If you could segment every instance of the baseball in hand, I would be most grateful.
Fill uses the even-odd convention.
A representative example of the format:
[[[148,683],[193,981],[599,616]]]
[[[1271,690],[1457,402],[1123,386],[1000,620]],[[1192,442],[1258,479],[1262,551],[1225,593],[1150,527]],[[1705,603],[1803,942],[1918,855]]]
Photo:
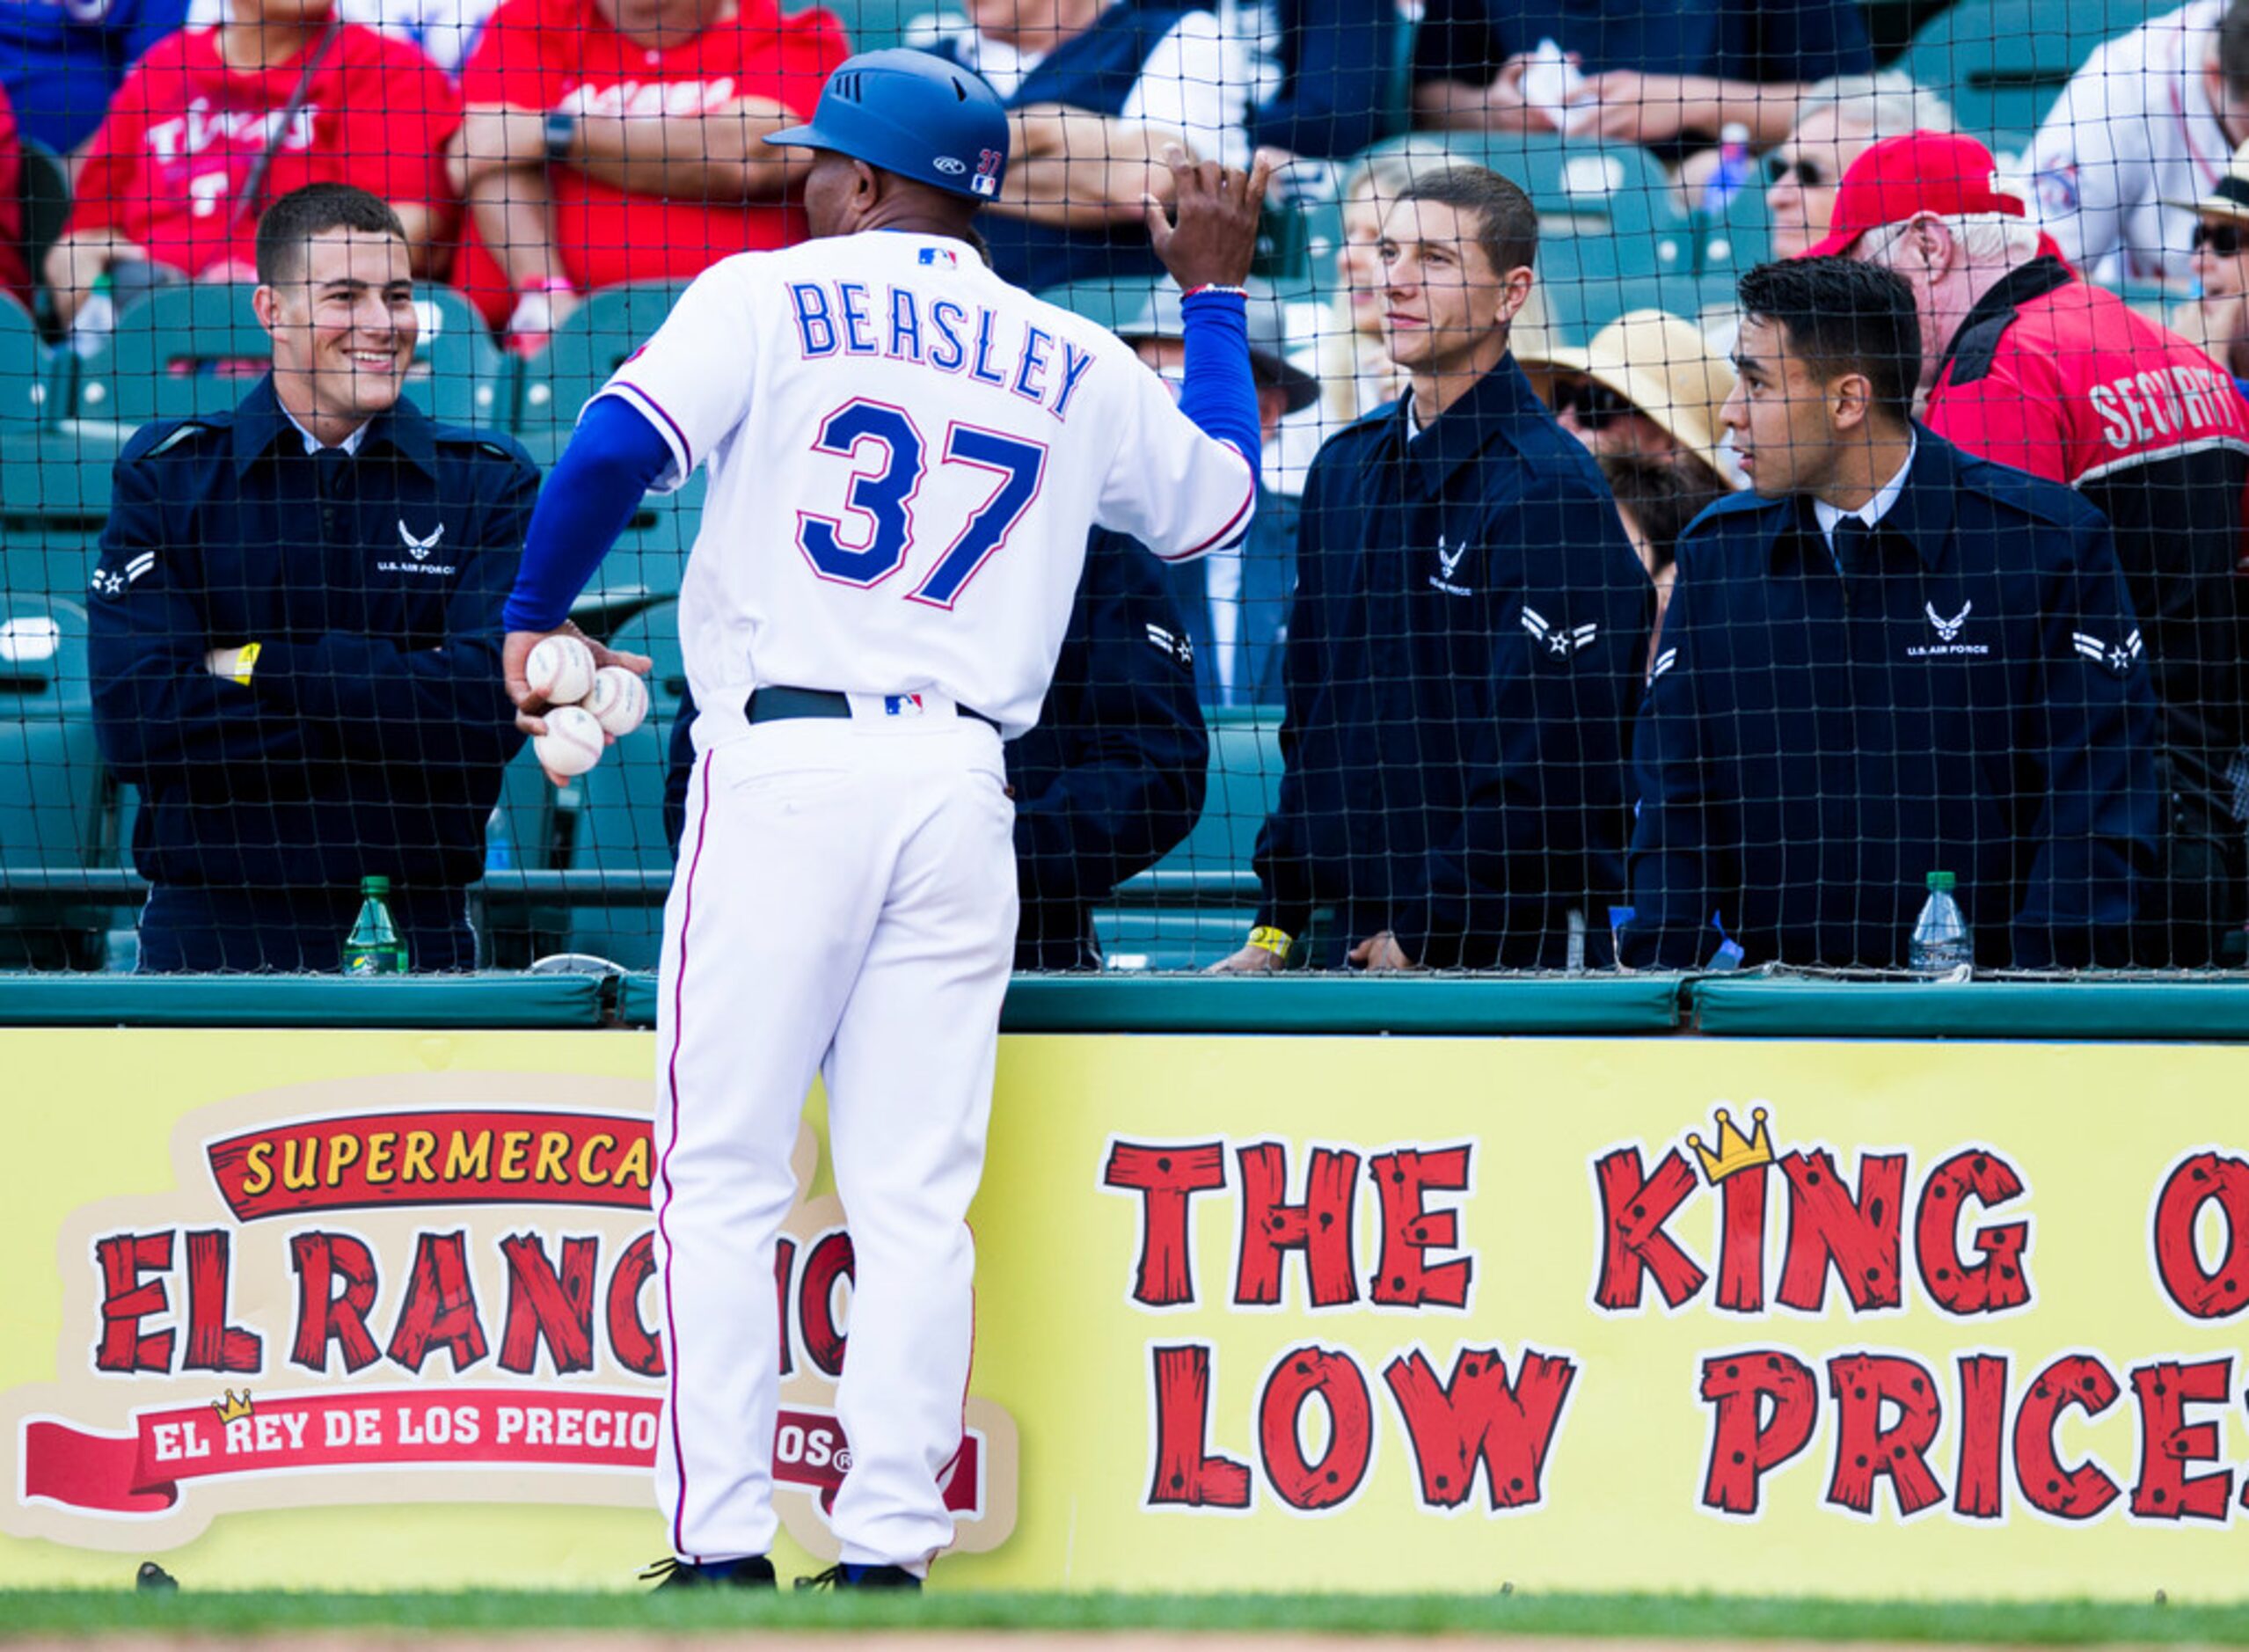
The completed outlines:
[[[526,679],[532,692],[551,705],[574,705],[584,699],[595,685],[595,666],[592,651],[581,639],[566,633],[545,637],[532,648],[526,663]]]
[[[639,674],[619,666],[602,667],[595,673],[592,688],[582,704],[610,736],[621,739],[640,725],[647,714],[650,703],[646,683]]]
[[[592,713],[578,705],[556,706],[543,714],[547,732],[532,742],[538,763],[551,775],[577,776],[593,768],[600,760],[606,742],[602,727]]]

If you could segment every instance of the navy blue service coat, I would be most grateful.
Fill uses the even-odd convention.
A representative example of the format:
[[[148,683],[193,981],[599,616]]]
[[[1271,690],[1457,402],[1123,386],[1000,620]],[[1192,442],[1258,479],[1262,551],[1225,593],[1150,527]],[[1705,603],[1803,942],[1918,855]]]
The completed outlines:
[[[91,670],[100,750],[114,771],[142,793],[133,848],[139,871],[157,886],[355,892],[363,875],[386,874],[409,907],[417,890],[458,891],[482,876],[484,827],[500,790],[502,767],[522,744],[500,674],[501,607],[512,584],[538,479],[530,460],[505,435],[435,424],[405,399],[368,426],[359,452],[308,455],[267,377],[231,413],[150,425],[132,439],[115,465],[112,510],[91,589]],[[208,674],[205,653],[255,641],[261,648],[247,686]]]
[[[2126,962],[2136,881],[2153,868],[2159,816],[2153,762],[2154,704],[2143,645],[2106,519],[2069,488],[1975,459],[1924,428],[1902,493],[1867,543],[1861,565],[1839,573],[1807,500],[1739,496],[1714,505],[1689,528],[1635,745],[1640,811],[1632,846],[1632,908],[1621,946],[1626,963],[1687,968],[1706,961],[1720,943],[1712,913],[1754,963],[1902,966],[1931,870],[1953,872],[1980,965],[2033,967]]]
[[[1302,936],[1316,906],[1337,908],[1332,943],[1314,962],[1332,964],[1355,942],[1389,930],[1410,959],[1433,966],[1558,967],[1566,959],[1567,910],[1585,909],[1596,931],[1624,884],[1625,740],[1644,667],[1654,595],[1595,462],[1542,406],[1510,357],[1418,435],[1404,402],[1375,412],[1324,446],[1308,477],[1300,521],[1296,585],[1284,654],[1283,776],[1277,808],[1258,841],[1261,922]]]

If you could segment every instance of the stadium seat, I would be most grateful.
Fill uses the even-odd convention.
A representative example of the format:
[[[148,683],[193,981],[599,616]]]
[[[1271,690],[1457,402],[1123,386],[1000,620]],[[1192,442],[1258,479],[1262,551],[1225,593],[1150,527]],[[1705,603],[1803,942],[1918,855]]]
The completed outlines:
[[[545,350],[525,363],[516,421],[516,431],[544,466],[560,450],[584,403],[661,325],[683,288],[676,283],[630,284],[595,291],[555,331]]]
[[[0,295],[0,434],[33,428],[48,420],[48,353],[30,315],[11,299]]]
[[[112,464],[120,442],[116,435],[0,424],[0,598],[78,597],[85,591],[110,503]]]
[[[1964,132],[2034,131],[2073,73],[2102,42],[2132,30],[2161,9],[2146,0],[1964,0],[1922,26],[1897,65],[1918,82],[1946,93]]]
[[[1159,875],[1191,874],[1215,886],[1198,893],[1168,896],[1157,907],[1113,905],[1097,910],[1093,922],[1109,967],[1121,970],[1201,969],[1230,954],[1242,946],[1254,913],[1235,893],[1251,874],[1255,840],[1277,798],[1282,766],[1278,742],[1279,708],[1209,712],[1210,756],[1204,810],[1193,831],[1155,869]]]
[[[12,871],[67,872],[89,867],[101,858],[107,836],[105,807],[108,789],[96,741],[87,683],[85,610],[75,603],[57,599],[8,602],[0,616],[0,881]],[[11,889],[0,908],[0,966],[92,968],[101,961],[109,910],[72,896],[67,888],[46,895]]]
[[[114,332],[81,362],[73,409],[77,418],[132,428],[151,420],[230,411],[271,362],[271,341],[253,313],[252,284],[211,284],[158,288],[120,311]],[[445,422],[506,428],[513,414],[514,372],[465,299],[449,289],[423,285],[414,295],[420,330],[406,391],[427,413]]]
[[[668,874],[674,859],[663,830],[662,809],[671,734],[687,687],[674,606],[668,603],[651,607],[619,630],[611,641],[620,650],[646,654],[657,662],[649,679],[651,710],[646,722],[617,744],[563,798],[571,869]],[[661,905],[621,901],[574,903],[569,916],[564,947],[569,951],[592,953],[632,969],[654,968],[661,944]]]

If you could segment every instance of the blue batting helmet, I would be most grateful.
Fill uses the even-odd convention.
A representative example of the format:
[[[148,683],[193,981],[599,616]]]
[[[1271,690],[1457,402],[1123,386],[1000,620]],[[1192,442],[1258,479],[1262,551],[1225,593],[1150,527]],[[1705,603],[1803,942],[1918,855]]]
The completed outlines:
[[[765,143],[832,150],[914,181],[982,201],[997,196],[1008,155],[1010,128],[1005,111],[991,88],[978,76],[932,54],[897,47],[851,56],[831,74],[822,91],[813,121],[768,135]]]

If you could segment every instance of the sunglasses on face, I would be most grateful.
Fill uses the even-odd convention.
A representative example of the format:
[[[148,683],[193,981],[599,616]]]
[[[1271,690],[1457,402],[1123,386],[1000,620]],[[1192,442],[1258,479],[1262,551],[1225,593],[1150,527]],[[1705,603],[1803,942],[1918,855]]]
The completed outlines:
[[[1592,381],[1566,381],[1557,384],[1553,392],[1553,411],[1558,414],[1566,412],[1573,413],[1580,426],[1595,432],[1638,411],[1632,402],[1609,386]]]
[[[1792,179],[1802,188],[1821,187],[1830,182],[1821,167],[1814,161],[1803,158],[1789,161],[1778,155],[1767,157],[1766,167],[1769,181],[1775,186]]]
[[[2244,246],[2244,230],[2237,224],[2198,223],[2194,232],[2193,246],[2195,251],[2207,250],[2218,257],[2231,257],[2241,252]]]

